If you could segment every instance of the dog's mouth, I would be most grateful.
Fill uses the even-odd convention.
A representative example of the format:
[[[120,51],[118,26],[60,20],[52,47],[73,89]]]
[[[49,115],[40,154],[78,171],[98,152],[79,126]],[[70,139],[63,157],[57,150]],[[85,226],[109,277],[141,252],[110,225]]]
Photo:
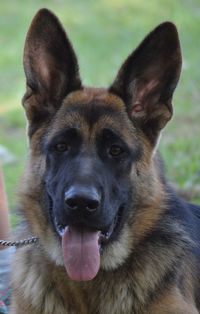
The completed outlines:
[[[97,274],[99,270],[100,266],[100,255],[106,245],[115,238],[122,223],[122,218],[123,214],[124,206],[121,206],[117,214],[110,225],[105,228],[91,228],[87,226],[79,224],[77,225],[64,225],[60,224],[56,218],[53,213],[53,208],[50,212],[52,222],[55,230],[57,234],[61,240],[62,250],[65,268],[69,277],[73,280],[78,281],[87,281],[93,279]]]
[[[110,225],[107,227],[101,229],[103,230],[98,230],[99,234],[99,236],[98,240],[100,252],[101,252],[106,244],[110,241],[114,239],[117,232],[121,224],[122,214],[123,214],[124,206],[121,206],[117,214]],[[62,238],[65,232],[66,228],[69,228],[69,225],[64,225],[60,224],[55,216],[53,217],[52,209],[51,211],[53,224],[56,232],[58,235],[58,236]],[[85,227],[84,225],[78,224],[77,225],[73,227],[76,228],[78,230],[84,229],[85,228],[89,230],[90,228],[92,233],[92,228]],[[95,231],[94,227],[93,230]]]

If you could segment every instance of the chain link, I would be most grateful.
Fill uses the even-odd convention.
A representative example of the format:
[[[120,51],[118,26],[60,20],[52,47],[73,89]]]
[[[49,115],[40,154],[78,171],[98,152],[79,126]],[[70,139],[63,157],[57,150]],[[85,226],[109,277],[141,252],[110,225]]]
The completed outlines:
[[[7,247],[13,246],[18,247],[31,244],[34,244],[38,242],[38,238],[36,237],[31,237],[29,238],[17,241],[10,241],[0,240],[0,245],[5,246],[9,246]]]

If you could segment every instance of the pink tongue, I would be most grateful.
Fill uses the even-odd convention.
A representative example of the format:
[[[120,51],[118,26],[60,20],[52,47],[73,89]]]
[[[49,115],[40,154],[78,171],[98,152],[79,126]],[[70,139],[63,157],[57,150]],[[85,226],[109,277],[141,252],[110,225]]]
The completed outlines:
[[[62,249],[64,260],[64,264],[67,272],[69,276],[72,280],[79,281],[87,281],[93,279],[96,275],[99,269],[100,265],[100,257],[98,241],[99,237],[99,231],[89,231],[83,228],[79,230],[71,226],[66,228],[64,233],[62,237]]]

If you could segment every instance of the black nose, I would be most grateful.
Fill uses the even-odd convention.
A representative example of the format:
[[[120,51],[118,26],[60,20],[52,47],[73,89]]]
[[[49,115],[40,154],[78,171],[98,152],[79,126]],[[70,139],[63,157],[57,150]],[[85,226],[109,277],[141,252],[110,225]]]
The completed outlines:
[[[68,209],[73,210],[80,210],[89,212],[93,212],[97,210],[100,204],[100,196],[95,188],[72,187],[66,192],[65,193],[65,205],[66,203]]]

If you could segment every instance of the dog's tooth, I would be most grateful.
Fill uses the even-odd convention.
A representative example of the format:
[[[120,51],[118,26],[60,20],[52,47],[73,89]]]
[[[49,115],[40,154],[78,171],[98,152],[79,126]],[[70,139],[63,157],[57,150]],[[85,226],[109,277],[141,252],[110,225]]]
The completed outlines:
[[[64,233],[64,229],[60,230],[60,234],[62,237]]]

